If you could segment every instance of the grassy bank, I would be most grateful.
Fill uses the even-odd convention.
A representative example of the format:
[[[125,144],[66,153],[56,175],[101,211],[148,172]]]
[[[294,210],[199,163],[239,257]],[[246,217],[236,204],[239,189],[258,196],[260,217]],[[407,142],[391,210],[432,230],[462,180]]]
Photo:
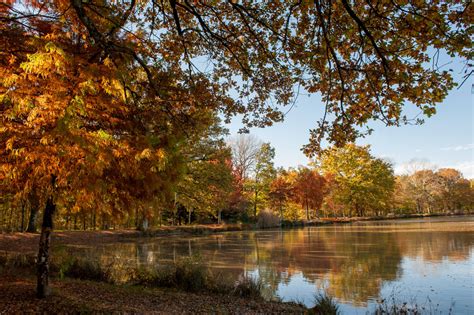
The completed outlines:
[[[285,303],[277,301],[265,301],[261,296],[262,284],[255,279],[244,277],[236,281],[224,278],[221,274],[213,274],[198,257],[185,258],[180,260],[173,266],[150,269],[141,269],[123,266],[118,263],[104,265],[79,258],[55,257],[51,263],[52,287],[52,296],[40,301],[34,297],[35,280],[34,275],[34,257],[29,255],[2,253],[0,259],[0,313],[37,312],[91,312],[190,313],[307,313],[308,309],[298,303]]]

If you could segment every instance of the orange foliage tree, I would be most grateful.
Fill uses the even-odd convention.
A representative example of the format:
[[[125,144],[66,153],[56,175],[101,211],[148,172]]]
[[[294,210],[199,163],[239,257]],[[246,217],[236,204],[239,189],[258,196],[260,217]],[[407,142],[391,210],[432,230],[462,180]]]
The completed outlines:
[[[313,218],[318,216],[318,211],[321,207],[326,190],[326,181],[324,177],[319,174],[316,170],[304,167],[300,167],[297,171],[296,176],[294,179],[293,188],[293,199],[300,204],[306,210],[306,219],[310,220],[312,216]],[[313,210],[313,215],[310,214],[310,209]]]

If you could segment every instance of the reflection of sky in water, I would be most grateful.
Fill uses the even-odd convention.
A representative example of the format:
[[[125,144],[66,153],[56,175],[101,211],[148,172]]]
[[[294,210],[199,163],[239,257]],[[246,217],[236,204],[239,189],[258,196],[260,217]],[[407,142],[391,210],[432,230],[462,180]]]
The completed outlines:
[[[267,298],[278,297],[286,301],[295,300],[312,307],[315,294],[324,290],[340,301],[343,314],[365,314],[367,309],[374,309],[376,299],[395,297],[399,303],[416,301],[418,305],[435,308],[447,314],[453,300],[455,304],[453,314],[474,314],[474,217],[467,217],[368,222],[353,224],[289,230],[279,230],[232,232],[199,237],[171,237],[143,239],[137,241],[98,246],[92,249],[77,248],[95,259],[105,261],[112,258],[132,264],[151,267],[170,263],[182,256],[197,254],[215,271],[224,273],[236,279],[243,273],[262,279],[265,285],[264,294]]]

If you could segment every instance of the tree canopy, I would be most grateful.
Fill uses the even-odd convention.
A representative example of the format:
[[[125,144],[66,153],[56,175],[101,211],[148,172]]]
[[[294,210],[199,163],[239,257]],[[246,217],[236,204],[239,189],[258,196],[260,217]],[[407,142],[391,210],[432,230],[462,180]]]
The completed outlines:
[[[390,163],[374,157],[370,153],[370,146],[362,147],[352,144],[348,144],[341,148],[333,148],[325,152],[321,157],[319,162],[321,169],[324,173],[332,178],[337,188],[333,192],[333,199],[347,207],[349,211],[348,213],[363,216],[369,211],[376,214],[383,209],[389,208],[389,203],[391,199],[394,188],[395,180],[392,167]]]
[[[87,61],[100,65],[108,62],[118,66],[122,81],[129,91],[131,100],[142,94],[143,89],[169,120],[189,121],[189,108],[200,103],[200,89],[211,91],[215,102],[204,102],[199,105],[221,112],[228,118],[241,113],[247,126],[264,126],[283,119],[286,105],[292,105],[300,88],[312,93],[319,92],[326,103],[325,114],[311,134],[311,142],[306,148],[308,155],[316,152],[323,137],[339,145],[360,135],[358,127],[373,119],[378,119],[391,126],[410,121],[403,113],[403,104],[411,102],[429,116],[435,113],[435,104],[441,101],[455,84],[449,71],[436,62],[441,50],[453,57],[458,56],[466,61],[466,77],[472,72],[468,64],[472,57],[472,31],[473,9],[469,1],[414,1],[396,0],[343,1],[315,0],[254,2],[250,1],[110,1],[55,0],[42,3],[30,0],[19,6],[13,1],[3,2],[1,7],[4,35],[14,35],[16,40],[1,51],[7,60],[16,59],[23,63],[21,55],[34,54],[50,42],[62,49],[71,44],[82,56],[88,51]],[[187,105],[176,106],[177,98]],[[140,93],[135,85],[141,86]]]

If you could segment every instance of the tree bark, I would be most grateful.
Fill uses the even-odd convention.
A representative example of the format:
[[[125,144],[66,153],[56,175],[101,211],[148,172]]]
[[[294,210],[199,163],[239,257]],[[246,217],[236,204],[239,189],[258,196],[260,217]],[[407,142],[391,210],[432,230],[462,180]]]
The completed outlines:
[[[37,289],[36,293],[38,298],[44,298],[49,295],[50,291],[49,284],[49,251],[50,247],[51,235],[53,228],[53,216],[56,210],[56,206],[53,200],[53,196],[49,196],[47,200],[44,212],[42,225],[40,238],[38,255],[37,262]]]
[[[306,207],[306,220],[308,221],[310,220],[309,211],[309,204],[308,200],[305,201]]]
[[[30,209],[30,215],[29,217],[28,224],[26,232],[33,233],[37,232],[36,231],[36,222],[39,210],[39,202],[38,197],[35,190],[34,189],[29,197]]]
[[[21,212],[21,221],[20,232],[24,232],[24,224],[25,210],[26,206],[24,201],[22,201],[21,206],[22,211]]]
[[[255,191],[255,195],[254,210],[254,220],[257,221],[257,203],[258,193],[259,192]]]

